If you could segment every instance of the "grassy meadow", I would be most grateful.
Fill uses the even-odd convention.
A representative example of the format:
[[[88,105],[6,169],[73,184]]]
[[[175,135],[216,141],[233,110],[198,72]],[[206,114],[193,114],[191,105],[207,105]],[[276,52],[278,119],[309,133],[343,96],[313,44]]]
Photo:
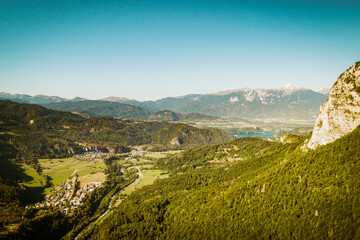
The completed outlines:
[[[76,173],[80,182],[80,186],[82,187],[86,186],[86,182],[101,181],[105,180],[105,176],[104,171],[106,168],[106,166],[102,160],[98,159],[94,161],[86,160],[80,160],[73,158],[65,158],[61,159],[39,159],[38,162],[42,169],[41,176],[32,167],[28,165],[21,165],[21,167],[25,172],[28,176],[32,177],[32,180],[24,183],[24,186],[29,187],[43,187],[43,178],[45,175],[49,176],[51,185],[44,188],[44,194],[50,194],[52,187],[58,185],[62,182],[66,180],[74,173],[75,169],[77,169]]]

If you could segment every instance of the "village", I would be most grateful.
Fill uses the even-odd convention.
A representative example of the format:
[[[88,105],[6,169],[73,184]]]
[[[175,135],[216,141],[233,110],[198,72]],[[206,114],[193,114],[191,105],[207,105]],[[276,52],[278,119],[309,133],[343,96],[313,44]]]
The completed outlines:
[[[104,158],[109,156],[111,153],[105,153],[97,151],[95,152],[87,152],[86,154],[76,155],[74,161],[87,161],[87,164],[80,167],[76,168],[70,177],[57,186],[53,186],[51,194],[47,194],[42,202],[39,202],[31,206],[27,206],[27,208],[31,207],[38,208],[46,208],[55,207],[61,210],[62,215],[67,215],[71,212],[74,212],[82,203],[86,195],[90,193],[101,186],[104,181],[96,182],[87,182],[85,186],[81,188],[78,179],[76,172],[80,169],[88,166],[97,161],[103,161]],[[119,156],[123,156],[125,161],[130,162],[137,162],[137,157],[144,156],[147,152],[139,149],[135,149],[129,153],[125,153],[117,154]]]

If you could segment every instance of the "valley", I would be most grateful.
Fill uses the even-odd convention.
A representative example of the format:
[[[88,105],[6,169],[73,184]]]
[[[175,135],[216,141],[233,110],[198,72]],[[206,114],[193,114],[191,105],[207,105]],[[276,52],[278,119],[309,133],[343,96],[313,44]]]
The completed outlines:
[[[0,240],[360,240],[360,0],[303,1],[265,0],[230,1],[182,0],[165,1],[133,0],[118,1],[60,0],[7,0],[0,3]]]
[[[359,237],[360,196],[359,165],[360,127],[358,123],[360,63],[356,63],[337,79],[315,122],[312,118],[275,117],[231,118],[189,113],[178,113],[167,110],[157,111],[144,118],[124,119],[112,116],[93,116],[89,113],[76,114],[66,111],[48,109],[38,105],[14,102],[7,100],[0,101],[0,165],[1,220],[0,238],[15,239],[71,239],[131,239],[136,238],[177,239],[227,238],[236,239],[290,239],[355,239]],[[253,95],[265,97],[260,89]],[[233,91],[216,95],[221,96],[240,92]],[[82,106],[89,106],[94,103],[84,101]],[[107,102],[94,102],[107,107]],[[239,90],[242,94],[250,90]],[[337,135],[332,137],[335,130]]]
[[[223,118],[210,121],[189,121],[183,122],[192,126],[202,128],[208,127],[220,129],[230,134],[245,134],[250,133],[271,132],[275,132],[281,134],[288,132],[292,132],[294,129],[298,129],[300,134],[307,134],[312,130],[315,120],[298,120],[294,119],[290,120],[272,119],[244,119],[246,118],[238,119],[230,119]]]

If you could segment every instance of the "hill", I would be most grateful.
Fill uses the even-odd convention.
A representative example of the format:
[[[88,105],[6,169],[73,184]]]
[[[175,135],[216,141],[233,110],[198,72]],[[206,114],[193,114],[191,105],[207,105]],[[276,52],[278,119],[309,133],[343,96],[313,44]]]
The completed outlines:
[[[56,139],[62,142],[67,142],[73,144],[82,143],[82,146],[89,143],[96,144],[113,144],[130,145],[159,144],[164,147],[181,148],[192,146],[196,146],[226,141],[232,139],[229,135],[219,130],[210,128],[200,129],[184,124],[176,123],[154,122],[135,122],[107,117],[93,118],[84,118],[78,115],[67,112],[63,112],[47,109],[37,105],[21,104],[8,101],[0,101],[0,116],[2,137],[21,143],[32,137],[37,136],[32,142],[23,147],[27,149],[33,145],[37,145],[39,150],[44,149],[42,152],[36,152],[36,155],[44,155],[46,151],[49,155],[54,147],[49,143]],[[181,144],[172,145],[173,139],[178,139]],[[66,152],[71,149],[64,149],[58,148]],[[37,143],[37,138],[43,139]],[[197,141],[200,136],[201,141]],[[79,146],[80,150],[84,148]]]
[[[3,149],[7,159],[19,150],[14,144],[13,137],[21,134],[24,140],[24,132],[14,130],[10,133],[7,128],[16,129],[17,125],[30,132],[46,129],[46,133],[76,143],[80,141],[88,143],[95,141],[108,144],[112,142],[128,145],[133,143],[158,145],[170,148],[182,147],[187,149],[178,154],[155,159],[151,167],[170,174],[168,178],[157,179],[154,183],[133,191],[127,198],[120,194],[121,202],[103,218],[86,228],[76,226],[87,219],[86,211],[94,211],[87,205],[73,216],[63,217],[55,212],[41,217],[36,217],[20,225],[18,232],[14,232],[14,236],[45,238],[53,233],[57,238],[70,239],[81,231],[80,237],[84,239],[356,239],[360,238],[360,155],[360,126],[326,145],[304,151],[302,147],[312,136],[288,134],[279,142],[267,141],[254,138],[240,138],[224,143],[216,143],[214,139],[223,140],[222,133],[211,129],[196,129],[184,124],[173,124],[165,122],[135,122],[104,117],[87,119],[70,115],[59,120],[57,111],[37,118],[23,114],[15,122],[3,121],[4,128],[2,136],[7,136],[11,141],[4,142]],[[12,185],[8,183],[0,185],[0,191],[12,193],[3,196],[7,205],[12,207],[13,211],[4,210],[7,221],[11,217],[20,222],[21,209],[16,208],[17,203],[9,203],[9,199],[18,199]],[[187,148],[200,143],[208,145],[194,148]],[[114,191],[124,185],[113,185]],[[287,89],[289,95],[296,88]],[[169,112],[164,115],[174,117],[173,113]],[[101,187],[95,194],[101,195]],[[38,112],[47,111],[39,107]],[[218,95],[234,94],[226,92]],[[32,106],[20,105],[26,108]]]
[[[195,121],[210,120],[214,120],[218,119],[217,117],[196,113],[183,114],[170,111],[166,110],[162,111],[158,111],[154,113],[146,108],[118,102],[114,101],[88,100],[76,102],[62,102],[46,104],[41,105],[47,108],[62,111],[66,111],[78,114],[85,117],[104,116],[119,117],[117,118],[132,119],[143,120],[147,119],[153,121],[167,121],[174,122],[181,121],[179,122]]]
[[[71,99],[71,100],[56,96],[38,95],[33,96],[25,94],[11,94],[3,92],[0,93],[0,98],[10,100],[16,102],[23,103],[42,104],[58,102],[69,101],[80,101],[85,100],[85,99],[78,97]]]
[[[226,144],[209,146],[187,151],[177,157],[159,160],[158,165],[172,172],[172,177],[158,181],[154,184],[132,194],[107,218],[87,235],[90,239],[104,238],[110,239],[145,238],[172,239],[202,239],[206,238],[223,239],[327,239],[359,239],[360,189],[360,160],[358,153],[360,149],[360,127],[353,132],[329,145],[307,153],[300,150],[304,137],[293,143],[282,144],[247,138],[238,139]]]
[[[206,121],[215,120],[219,118],[217,117],[212,116],[196,113],[194,113],[184,114],[172,112],[172,111],[165,110],[163,111],[159,111],[152,114],[148,117],[149,120],[158,121],[173,121],[171,122],[181,121],[185,122],[190,121]]]
[[[21,221],[25,203],[29,200],[30,194],[27,189],[19,186],[19,182],[29,181],[29,177],[19,168],[18,163],[30,165],[37,171],[41,171],[38,161],[39,158],[50,158],[68,157],[74,154],[90,151],[99,151],[107,153],[118,153],[131,151],[127,146],[134,146],[145,145],[149,149],[157,150],[166,149],[185,149],[190,147],[229,141],[233,138],[220,130],[208,128],[200,129],[185,124],[160,122],[135,122],[108,117],[94,118],[84,118],[75,114],[47,109],[38,105],[30,104],[20,104],[6,100],[0,102],[0,203],[0,233],[2,230],[2,226]]]
[[[136,192],[128,198],[100,225],[95,226],[86,236],[91,239],[103,238],[112,239],[134,238],[181,239],[353,239],[360,238],[360,155],[360,125],[313,150],[303,151],[303,144],[315,136],[287,135],[282,138],[282,144],[251,138],[242,138],[226,143],[186,150],[182,154],[157,160],[157,167],[168,170],[171,174],[171,178],[159,180],[154,184]],[[326,107],[329,103],[322,107],[327,115],[338,114],[339,110],[351,107],[354,113],[348,110],[344,124],[337,127],[338,131],[360,124],[351,116],[356,115],[357,106],[349,100],[344,102],[344,96],[352,95],[348,88],[357,93],[357,63],[342,75],[331,90],[328,102],[335,102],[334,107]],[[327,124],[327,129],[338,126],[332,122],[337,118],[331,117]],[[317,134],[316,139],[329,138],[327,134]],[[341,87],[342,91],[336,92],[343,82],[348,85]],[[323,119],[323,113],[320,111],[319,118]]]
[[[99,116],[107,116],[123,118],[128,119],[146,119],[151,113],[151,112],[143,108],[131,105],[114,102],[95,100],[83,100],[85,101],[71,102],[65,102],[45,104],[41,105],[47,108],[61,111],[80,112],[87,112]]]

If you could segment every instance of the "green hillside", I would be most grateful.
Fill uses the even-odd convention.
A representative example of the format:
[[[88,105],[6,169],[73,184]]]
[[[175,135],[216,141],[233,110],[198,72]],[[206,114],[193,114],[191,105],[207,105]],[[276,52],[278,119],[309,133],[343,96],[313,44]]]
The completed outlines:
[[[100,147],[107,147],[111,149],[115,148],[120,145],[136,145],[153,144],[162,146],[162,148],[184,148],[192,146],[197,146],[228,141],[232,138],[220,130],[212,129],[199,129],[183,124],[174,124],[162,122],[134,122],[127,120],[120,120],[109,117],[93,118],[86,119],[80,116],[66,112],[55,111],[44,108],[37,105],[20,104],[9,101],[0,101],[0,112],[1,130],[3,133],[0,137],[4,142],[11,142],[14,147],[22,154],[37,157],[41,156],[51,157],[51,155],[61,157],[68,154],[69,151],[81,151],[84,145],[92,144],[96,144]],[[179,144],[171,144],[174,139],[179,139]]]
[[[185,124],[160,122],[135,122],[107,117],[87,119],[73,113],[50,110],[37,105],[15,103],[7,100],[0,102],[0,194],[0,233],[2,230],[2,226],[21,222],[25,204],[34,200],[32,197],[33,191],[39,191],[41,197],[42,188],[34,188],[20,187],[19,183],[31,181],[30,177],[18,165],[24,163],[32,167],[39,174],[42,170],[38,162],[39,158],[58,158],[71,156],[75,153],[83,153],[89,148],[99,151],[117,153],[131,151],[127,146],[133,146],[146,145],[154,150],[167,149],[180,149],[228,141],[233,138],[227,134],[217,129],[199,129]]]
[[[331,144],[306,153],[300,150],[304,137],[295,143],[283,144],[248,138],[235,140],[226,144],[216,145],[185,151],[182,155],[168,159],[159,160],[158,165],[172,172],[172,177],[159,181],[136,192],[123,202],[116,211],[87,236],[91,239],[151,239],[155,238],[160,239],[358,239],[360,235],[360,155],[360,128],[358,127],[355,131]],[[233,164],[228,160],[232,158],[238,163]]]
[[[108,216],[90,227],[81,235],[82,239],[296,239],[356,239],[360,237],[360,134],[360,128],[330,144],[305,152],[300,149],[307,137],[291,135],[290,143],[277,143],[254,138],[242,138],[219,144],[211,144],[217,141],[230,139],[220,131],[212,129],[196,129],[184,124],[172,124],[164,122],[134,122],[109,118],[97,118],[85,119],[77,115],[48,110],[35,105],[21,104],[6,101],[0,103],[3,114],[1,116],[1,175],[0,184],[1,208],[1,224],[21,223],[13,236],[19,236],[45,239],[51,232],[56,240],[66,235],[65,239],[79,232],[78,224],[85,224],[101,214],[107,205],[100,199],[111,191],[116,191],[135,179],[125,182],[119,178],[118,183],[108,181],[109,186],[104,189],[94,192],[93,197],[86,200],[86,204],[74,216],[62,217],[56,210],[22,222],[23,216],[32,216],[23,209],[24,195],[17,182],[26,181],[27,175],[9,162],[9,158],[27,161],[36,168],[36,156],[41,155],[58,154],[54,149],[71,148],[70,144],[85,143],[111,147],[111,144],[149,144],[155,148],[188,148],[179,154],[155,160],[154,168],[170,173],[169,178],[156,180],[152,185],[145,186],[124,198],[117,208],[109,212]],[[190,148],[198,144],[207,145],[196,148]],[[111,168],[119,170],[114,164]]]
[[[201,121],[206,120],[204,121],[214,120],[218,119],[218,117],[206,115],[198,113],[193,113],[185,114],[177,113],[167,110],[162,110],[164,111],[159,111],[152,114],[148,117],[148,120],[159,121],[173,121],[171,122],[178,121],[186,122],[191,121]]]
[[[86,100],[82,101],[78,101],[76,102],[70,101],[54,103],[44,104],[42,105],[47,108],[61,111],[80,112],[86,112],[100,116],[105,116],[118,117],[128,119],[146,119],[151,113],[150,111],[143,108],[132,105],[114,102],[105,101],[97,100]]]

